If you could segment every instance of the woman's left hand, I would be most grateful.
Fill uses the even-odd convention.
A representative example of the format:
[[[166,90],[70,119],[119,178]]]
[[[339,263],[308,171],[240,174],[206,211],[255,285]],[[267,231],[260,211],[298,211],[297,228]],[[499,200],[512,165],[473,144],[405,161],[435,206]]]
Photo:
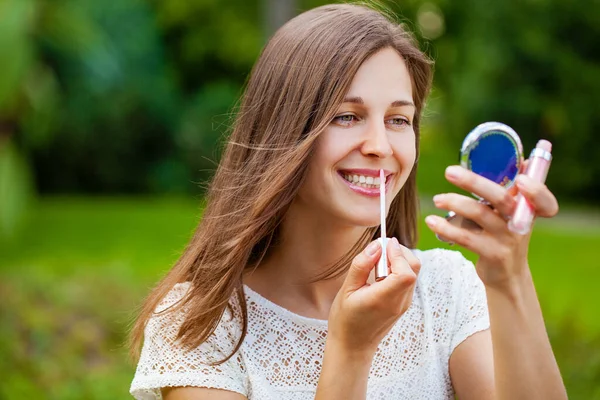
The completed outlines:
[[[513,213],[516,206],[515,191],[510,191],[492,181],[459,166],[451,166],[446,169],[446,178],[455,185],[485,199],[493,208],[479,202],[474,198],[454,193],[441,194],[434,197],[436,207],[454,212],[477,223],[483,229],[475,231],[457,227],[452,225],[442,217],[431,215],[426,218],[426,223],[435,233],[476,253],[480,256],[476,265],[478,274],[486,286],[507,289],[515,279],[519,278],[529,271],[527,258],[530,234],[522,235],[511,232],[508,228],[507,220]],[[521,174],[517,179],[517,190],[532,204],[536,217],[554,217],[558,211],[558,204],[556,198],[545,185]]]

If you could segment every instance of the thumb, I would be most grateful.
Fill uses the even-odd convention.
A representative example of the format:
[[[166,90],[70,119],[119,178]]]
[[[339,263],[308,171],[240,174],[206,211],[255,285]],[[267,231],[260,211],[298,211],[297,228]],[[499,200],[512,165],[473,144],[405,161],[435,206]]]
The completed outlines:
[[[410,271],[416,275],[420,272],[421,262],[408,248],[400,244],[396,238],[392,238],[389,242],[387,249],[389,256],[391,271],[397,274],[406,273]]]
[[[378,241],[373,241],[360,253],[354,258],[347,274],[344,284],[346,291],[352,292],[364,286],[366,283],[370,273],[381,254],[381,247]]]

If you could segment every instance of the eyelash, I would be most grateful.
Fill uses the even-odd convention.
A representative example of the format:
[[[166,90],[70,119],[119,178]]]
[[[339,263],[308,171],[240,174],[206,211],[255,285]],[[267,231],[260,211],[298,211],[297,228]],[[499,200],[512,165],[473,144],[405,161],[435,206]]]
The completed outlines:
[[[349,126],[354,122],[359,119],[357,116],[350,114],[343,114],[345,115],[336,116],[333,121],[342,126]],[[399,117],[395,118],[391,118],[390,120],[398,120],[402,122],[398,125],[403,125],[410,126],[411,124],[409,120],[404,118],[400,118]],[[351,121],[343,121],[341,120],[345,117],[350,117],[355,121],[349,122]]]

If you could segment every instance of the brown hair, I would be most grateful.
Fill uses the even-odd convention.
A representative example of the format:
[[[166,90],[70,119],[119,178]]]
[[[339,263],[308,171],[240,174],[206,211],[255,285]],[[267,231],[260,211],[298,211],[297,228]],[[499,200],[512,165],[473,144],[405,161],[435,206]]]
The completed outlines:
[[[379,12],[366,6],[339,4],[315,8],[292,19],[276,32],[263,50],[248,80],[227,145],[208,192],[204,215],[185,251],[173,268],[149,295],[133,328],[131,336],[131,349],[134,356],[141,344],[146,323],[152,317],[157,306],[177,282],[191,281],[191,288],[186,297],[171,312],[185,305],[188,311],[177,335],[182,344],[191,348],[199,346],[213,333],[232,297],[237,296],[242,334],[231,356],[239,349],[247,331],[247,313],[242,281],[243,269],[257,266],[277,239],[278,227],[302,184],[316,139],[334,117],[358,69],[365,60],[383,48],[393,48],[403,57],[411,77],[416,111],[413,123],[418,154],[420,116],[431,81],[431,61],[419,50],[413,37],[401,26]],[[416,246],[418,206],[415,165],[406,183],[391,205],[387,219],[388,233],[408,247]],[[317,279],[324,279],[343,274],[353,258],[368,242],[376,237],[379,228],[369,228],[346,256]]]

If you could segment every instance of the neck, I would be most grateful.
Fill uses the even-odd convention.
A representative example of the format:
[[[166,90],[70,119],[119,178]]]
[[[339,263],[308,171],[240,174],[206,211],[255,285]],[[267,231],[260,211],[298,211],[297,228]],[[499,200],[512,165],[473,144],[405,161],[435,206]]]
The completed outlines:
[[[347,254],[360,238],[367,228],[340,224],[324,215],[316,215],[313,210],[305,210],[302,205],[292,204],[281,226],[278,243],[273,246],[261,264],[253,271],[246,272],[244,282],[268,299],[294,312],[314,318],[327,319],[329,309],[347,273],[336,278],[314,281],[319,276]]]

